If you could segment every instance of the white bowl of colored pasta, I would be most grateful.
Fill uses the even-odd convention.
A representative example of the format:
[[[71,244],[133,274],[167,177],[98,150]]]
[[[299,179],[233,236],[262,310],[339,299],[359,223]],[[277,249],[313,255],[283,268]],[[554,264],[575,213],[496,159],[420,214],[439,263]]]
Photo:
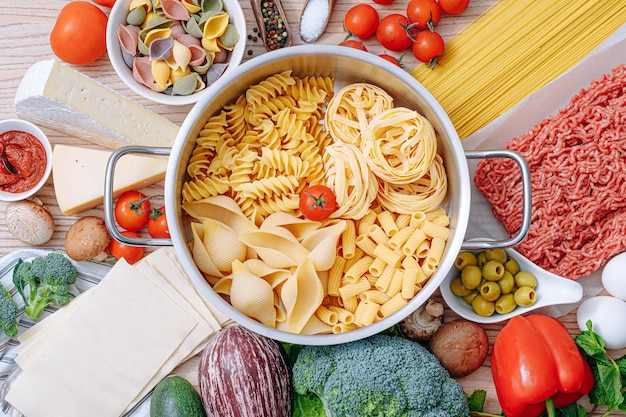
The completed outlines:
[[[194,103],[207,94],[210,86],[225,73],[233,71],[241,62],[245,48],[246,20],[238,0],[204,0],[196,2],[188,2],[173,0],[161,3],[159,9],[154,9],[151,1],[118,0],[112,8],[108,21],[106,38],[108,55],[116,73],[131,90],[143,97],[158,103],[173,105],[185,105]]]
[[[171,152],[165,184],[165,201],[174,248],[200,293],[233,320],[260,334],[286,342],[323,345],[342,343],[367,337],[393,326],[429,299],[447,275],[462,245],[470,210],[470,182],[467,164],[457,133],[444,110],[422,85],[404,71],[365,52],[339,46],[305,45],[269,52],[243,64],[214,83],[211,97],[203,97],[191,110],[182,125]],[[328,186],[335,192],[339,208],[327,220],[311,221],[302,216],[297,202],[304,187],[317,184]]]

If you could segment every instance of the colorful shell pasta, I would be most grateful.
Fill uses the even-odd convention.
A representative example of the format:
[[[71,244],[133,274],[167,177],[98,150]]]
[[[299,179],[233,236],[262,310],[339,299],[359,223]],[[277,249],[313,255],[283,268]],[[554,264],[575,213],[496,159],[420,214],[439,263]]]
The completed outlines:
[[[118,28],[118,38],[125,62],[132,69],[134,79],[154,91],[175,95],[190,95],[203,89],[215,81],[227,68],[229,55],[241,37],[220,0],[131,0],[125,24],[120,24]]]

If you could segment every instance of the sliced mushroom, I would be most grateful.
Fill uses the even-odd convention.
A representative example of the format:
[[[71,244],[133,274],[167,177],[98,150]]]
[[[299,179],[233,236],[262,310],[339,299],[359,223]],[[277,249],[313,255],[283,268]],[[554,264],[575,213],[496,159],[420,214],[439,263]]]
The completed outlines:
[[[30,200],[21,200],[12,202],[7,205],[5,217],[7,228],[14,237],[25,243],[32,245],[40,245],[49,241],[54,233],[55,224],[52,216],[46,208],[42,205]]]
[[[110,241],[110,237],[103,219],[96,216],[86,216],[76,221],[68,230],[65,237],[65,250],[69,257],[77,261],[90,260],[104,260],[108,255],[106,250]]]
[[[444,310],[444,305],[431,299],[426,304],[421,306],[411,314],[404,319],[400,324],[402,332],[409,338],[416,341],[428,341],[433,334],[441,327]]]

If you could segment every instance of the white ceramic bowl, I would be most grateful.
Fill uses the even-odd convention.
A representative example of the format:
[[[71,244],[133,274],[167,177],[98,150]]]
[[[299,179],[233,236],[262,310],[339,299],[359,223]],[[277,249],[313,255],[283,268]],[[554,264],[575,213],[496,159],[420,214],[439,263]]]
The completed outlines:
[[[46,165],[44,173],[39,182],[29,189],[23,192],[16,193],[0,191],[0,201],[16,201],[25,199],[32,196],[41,189],[48,179],[50,175],[52,167],[52,147],[47,137],[41,129],[34,124],[25,120],[19,119],[7,119],[0,121],[0,135],[10,131],[19,131],[31,134],[41,142],[46,152]]]
[[[508,256],[515,259],[518,263],[521,271],[530,271],[536,276],[538,283],[536,288],[537,300],[531,307],[518,307],[508,314],[500,314],[496,313],[488,317],[480,316],[460,297],[452,293],[450,286],[451,281],[460,274],[456,267],[452,267],[441,284],[440,290],[445,302],[455,313],[464,318],[471,321],[484,324],[495,323],[507,320],[515,316],[525,314],[537,309],[554,305],[575,303],[581,300],[583,295],[583,287],[575,281],[561,277],[541,268],[513,249],[506,249]],[[477,253],[481,251],[471,251]]]
[[[156,92],[136,81],[133,77],[132,69],[125,62],[118,40],[118,28],[120,24],[125,24],[131,0],[117,0],[109,15],[106,38],[107,50],[112,65],[117,74],[128,87],[136,93],[145,98],[158,103],[170,105],[185,105],[195,103],[210,92],[210,85],[198,92],[190,95],[179,95],[175,96],[165,93]],[[221,0],[230,17],[230,22],[234,24],[239,34],[239,40],[230,54],[228,61],[229,65],[224,73],[228,73],[234,70],[241,63],[246,45],[246,32],[247,28],[245,16],[238,0]]]

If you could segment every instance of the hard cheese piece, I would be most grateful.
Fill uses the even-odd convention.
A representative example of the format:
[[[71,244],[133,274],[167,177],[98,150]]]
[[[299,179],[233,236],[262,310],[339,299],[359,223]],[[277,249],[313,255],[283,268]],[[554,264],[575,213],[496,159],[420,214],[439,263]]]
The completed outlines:
[[[112,149],[124,145],[133,145],[171,147],[178,131],[179,127],[175,124],[85,75],[56,60],[38,61],[28,69],[19,87],[15,97],[15,110],[19,117],[63,132],[75,136],[86,139]]]
[[[136,397],[197,325],[196,321],[168,296],[124,261],[120,260],[98,286],[93,289],[89,301],[80,303],[76,314],[68,315],[65,322],[46,338],[44,347],[12,385],[6,399],[26,416],[103,417],[122,415],[127,407]],[[73,308],[71,303],[65,308]]]
[[[106,166],[112,152],[104,150],[97,150],[58,144],[53,148],[53,180],[57,202],[64,215],[73,215],[97,206],[101,204],[103,200]],[[162,180],[165,176],[167,161],[166,157],[150,157],[126,154],[118,160],[114,174],[114,182],[113,187],[114,197],[127,190],[142,188]]]

